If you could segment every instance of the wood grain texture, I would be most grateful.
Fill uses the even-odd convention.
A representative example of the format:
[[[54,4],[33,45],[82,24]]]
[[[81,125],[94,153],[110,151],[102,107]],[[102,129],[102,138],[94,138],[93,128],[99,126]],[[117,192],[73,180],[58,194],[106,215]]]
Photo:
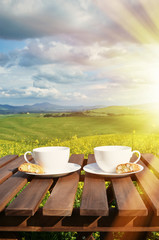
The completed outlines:
[[[109,232],[104,233],[106,232],[101,232],[100,235],[100,239],[103,240],[114,240],[113,233]]]
[[[53,231],[53,232],[57,231],[88,232],[97,232],[95,231],[102,232],[117,232],[124,231],[122,232],[131,231],[137,232],[142,231],[159,231],[159,220],[158,222],[159,217],[156,217],[154,224],[148,224],[142,225],[142,221],[140,218],[147,219],[147,217],[127,217],[123,216],[111,215],[100,218],[97,225],[91,223],[98,217],[86,216],[80,216],[79,211],[75,213],[74,211],[70,217],[66,217],[44,216],[42,214],[41,209],[39,209],[34,216],[29,217],[23,216],[6,216],[3,210],[0,214],[0,231],[35,231],[42,232]],[[130,225],[130,219],[135,219],[135,223]],[[139,219],[138,223],[136,223],[136,219]],[[99,222],[101,219],[103,223]]]
[[[26,174],[21,172],[18,172],[13,175],[13,176],[8,179],[3,183],[0,186],[0,211],[2,211],[8,202],[18,193],[27,182],[27,178]]]
[[[9,155],[5,156],[1,158],[0,159],[0,168],[12,161],[18,157],[18,155]]]
[[[95,163],[96,161],[94,155],[95,154],[89,154],[87,164]]]
[[[146,199],[149,203],[151,207],[154,211],[157,216],[159,216],[159,180],[149,169],[141,160],[138,163],[142,165],[144,168],[144,170],[136,174],[136,178],[145,194],[146,198]],[[138,158],[135,156],[133,156],[133,161],[134,161]]]
[[[4,182],[7,179],[11,176],[17,171],[19,166],[23,163],[25,162],[24,158],[25,157],[21,156],[12,161],[0,168],[0,183]],[[32,156],[28,156],[28,159],[31,160],[32,158]]]
[[[67,176],[59,178],[52,192],[49,205],[46,211],[48,216],[44,216],[40,213],[38,216],[39,208],[34,215],[29,217],[27,216],[5,216],[5,210],[0,213],[0,231],[45,231],[43,232],[50,231],[90,231],[88,232],[101,231],[109,232],[118,231],[159,231],[159,217],[155,216],[155,221],[149,224],[142,225],[141,221],[133,221],[133,224],[130,224],[129,217],[133,219],[138,219],[142,218],[146,219],[150,216],[143,216],[137,215],[140,212],[135,212],[138,217],[133,217],[122,215],[113,217],[113,225],[111,219],[112,217],[110,211],[108,216],[104,216],[99,220],[103,219],[103,225],[101,224],[92,225],[91,220],[92,218],[98,219],[99,217],[88,215],[90,216],[82,216],[78,214],[74,216],[74,214],[71,215],[76,191],[79,179],[79,172],[76,172]],[[18,172],[13,175],[12,174],[17,171],[17,163],[12,165],[13,160],[2,167],[5,171],[7,165],[11,167],[5,172],[5,181],[0,186],[0,212],[6,205],[27,182],[27,175],[24,173]],[[159,211],[159,200],[158,198],[159,182],[158,178],[140,161],[139,163],[144,166],[144,171],[136,174],[136,178],[140,184],[151,206],[157,215]],[[114,183],[114,185],[118,192],[118,202],[124,198],[123,203],[128,195],[128,201],[131,201],[131,191],[126,191],[128,182],[124,181],[124,185],[122,182],[122,190],[118,190],[118,184]],[[71,161],[82,165],[83,159],[80,155],[73,155],[70,160]],[[36,183],[33,182],[32,190],[39,189],[41,185],[40,182]],[[38,196],[36,201],[32,198],[34,209],[38,208],[38,203],[36,206],[37,200],[41,198]],[[21,192],[17,199],[21,196],[20,205],[22,200],[25,200],[26,193],[22,196],[23,192]],[[94,162],[96,160],[92,157],[89,157],[88,163]],[[120,208],[122,210],[125,215],[125,209],[122,204]],[[44,183],[43,190],[45,191],[47,183]],[[95,188],[93,185],[90,187],[92,192]],[[98,178],[98,177],[90,175],[89,177],[95,177],[98,182]],[[0,178],[4,174],[1,172]],[[69,217],[59,217],[64,215]],[[30,183],[25,189],[29,188]],[[30,199],[28,203],[32,204]],[[149,211],[153,212],[150,207]],[[11,171],[11,175],[7,172]],[[99,177],[99,181],[103,178]],[[115,218],[119,218],[118,222]],[[100,205],[97,201],[97,206]],[[58,215],[58,218],[53,215]],[[102,183],[100,182],[100,188]],[[38,184],[39,188],[36,188]],[[13,203],[16,203],[14,199]],[[24,189],[24,191],[29,191]],[[42,195],[42,190],[40,194]],[[29,204],[27,209],[29,209]]]
[[[75,196],[77,189],[80,175],[80,171],[76,171],[78,172],[75,172],[66,176],[59,178],[48,200],[43,208],[43,215],[52,216],[70,216],[72,213]],[[82,166],[84,158],[84,155],[82,154],[75,155],[75,154],[71,156],[70,161],[70,162],[75,163],[77,163]]]
[[[125,232],[121,239],[119,240],[147,240],[147,237],[148,233],[146,232]]]
[[[85,175],[84,186],[81,203],[80,212],[81,215],[94,216],[106,216],[109,214],[108,199],[107,201],[106,190],[105,182],[104,178],[100,177],[97,176],[92,174],[86,173]],[[88,158],[88,164],[91,163],[95,162],[94,156],[92,153]]]
[[[152,168],[152,169],[159,178],[159,158],[154,155],[150,153],[146,153],[141,155],[141,159],[148,167]]]
[[[33,216],[37,210],[43,198],[52,184],[53,183],[53,179],[33,179],[29,184],[18,196],[6,209],[6,215],[13,216]]]
[[[144,216],[148,215],[148,211],[136,188],[133,183],[130,177],[123,177],[125,178],[120,178],[112,179],[112,184],[114,191],[114,193],[116,200],[118,208],[118,215],[121,216]]]

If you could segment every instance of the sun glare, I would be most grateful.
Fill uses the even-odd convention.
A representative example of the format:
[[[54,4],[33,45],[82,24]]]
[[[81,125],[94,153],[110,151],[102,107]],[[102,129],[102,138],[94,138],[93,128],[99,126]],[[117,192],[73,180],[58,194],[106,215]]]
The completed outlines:
[[[159,102],[159,66],[158,64],[156,65],[155,63],[151,65],[150,68],[151,69],[148,69],[149,74],[148,75],[150,87],[149,92],[150,90],[150,95],[153,101],[155,102]]]
[[[150,68],[150,72],[152,79],[156,84],[157,86],[159,83],[158,79],[159,81],[159,65],[156,69],[156,67],[153,68],[153,66],[151,70]]]

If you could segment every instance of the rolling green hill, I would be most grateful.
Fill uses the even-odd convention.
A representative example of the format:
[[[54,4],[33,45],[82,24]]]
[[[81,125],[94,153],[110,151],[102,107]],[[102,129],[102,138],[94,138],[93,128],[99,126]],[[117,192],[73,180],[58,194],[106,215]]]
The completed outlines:
[[[123,145],[130,146],[134,149],[138,149],[142,153],[147,152],[159,155],[158,147],[159,145],[159,119],[156,114],[151,114],[144,110],[144,111],[135,107],[121,107],[116,106],[112,107],[91,110],[80,113],[70,113],[64,114],[60,113],[52,114],[26,114],[4,115],[0,115],[0,157],[11,154],[18,154],[19,156],[23,154],[28,150],[32,150],[34,148],[44,146],[52,146],[57,145],[70,147],[71,154],[84,154],[86,159],[90,153],[93,153],[94,146],[109,145]],[[157,239],[158,234],[153,232],[152,239]],[[32,233],[21,233],[26,236],[33,237]],[[46,236],[51,239],[49,235]]]
[[[111,106],[103,108],[99,108],[87,111],[85,113],[90,116],[105,116],[122,115],[140,115],[144,114],[149,113],[149,112],[148,108],[144,105],[146,107],[143,107],[143,105],[137,105],[135,106]]]
[[[57,113],[54,117],[44,117],[44,114],[26,114],[4,115],[0,115],[0,139],[15,141],[20,141],[25,138],[35,139],[52,138],[59,138],[63,140],[69,139],[76,134],[78,137],[98,135],[111,134],[130,134],[134,131],[140,134],[159,133],[159,122],[158,118],[146,113],[139,112],[134,114],[134,108],[133,110],[116,107],[112,107],[105,109],[98,109],[86,112],[82,114],[64,115],[63,117],[59,117]]]

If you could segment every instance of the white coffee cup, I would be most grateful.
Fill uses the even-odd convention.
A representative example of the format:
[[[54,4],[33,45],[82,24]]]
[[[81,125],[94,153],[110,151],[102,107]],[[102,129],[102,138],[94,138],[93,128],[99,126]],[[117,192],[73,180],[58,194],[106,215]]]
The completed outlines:
[[[134,153],[138,153],[138,155],[139,155],[137,159],[134,163],[137,163],[140,159],[141,155],[139,151],[136,150],[132,151],[131,147],[125,146],[98,146],[100,147],[95,147],[94,150],[95,159],[97,164],[103,171],[108,172],[115,172],[116,170],[116,166],[119,164],[121,164],[129,162],[131,158]]]
[[[70,153],[70,148],[66,147],[58,146],[51,146],[49,147],[42,147],[33,149],[33,151],[28,151],[24,154],[24,158],[26,161],[26,162],[30,163],[28,160],[26,155],[29,153],[33,156],[35,163],[39,165],[43,168],[45,173],[54,173],[62,171],[63,168],[64,170],[68,162]]]

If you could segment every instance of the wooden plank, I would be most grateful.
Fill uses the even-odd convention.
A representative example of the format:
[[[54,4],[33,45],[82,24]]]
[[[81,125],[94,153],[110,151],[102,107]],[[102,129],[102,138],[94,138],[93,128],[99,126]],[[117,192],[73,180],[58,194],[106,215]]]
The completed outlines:
[[[40,231],[38,232],[45,231],[59,231],[88,232],[103,232],[124,231],[122,232],[131,231],[159,231],[159,221],[157,220],[159,217],[155,217],[157,218],[154,225],[148,224],[142,226],[142,222],[141,218],[147,219],[147,217],[120,217],[116,215],[112,216],[112,215],[100,218],[97,225],[91,223],[98,217],[86,216],[80,216],[78,211],[73,211],[72,215],[68,217],[42,216],[42,209],[39,209],[34,216],[29,217],[23,216],[5,216],[4,211],[0,213],[0,231]],[[133,224],[129,225],[130,219],[137,219],[139,218],[139,224],[133,222]],[[116,218],[120,218],[117,221]],[[102,224],[101,221],[99,221],[102,220]]]
[[[159,176],[159,158],[154,155],[150,153],[146,153],[141,155],[141,159],[148,167],[152,168],[152,169],[155,173],[157,176],[158,178]]]
[[[27,178],[26,174],[21,172],[18,172],[15,174],[0,185],[0,211],[2,211],[5,207],[8,202],[18,193],[27,182]]]
[[[125,232],[123,236],[122,236],[120,240],[146,240],[147,238],[147,232]]]
[[[107,216],[109,213],[108,201],[107,199],[106,192],[105,179],[92,174],[86,173],[85,175],[84,186],[81,203],[80,211],[80,215],[95,216]],[[95,159],[93,154],[90,154],[88,158],[88,164],[95,162]]]
[[[29,184],[15,200],[7,207],[5,211],[6,215],[13,216],[33,216],[37,210],[43,198],[49,189],[53,182],[53,179],[33,179]]]
[[[116,200],[118,208],[118,215],[121,216],[146,216],[148,215],[148,211],[136,188],[133,183],[130,177],[126,177],[122,178],[116,178],[112,179],[112,183]]]
[[[59,178],[48,200],[43,208],[43,215],[52,216],[70,216],[72,213],[75,196],[77,190],[79,178],[80,176],[80,171],[73,173],[63,177]],[[77,163],[82,166],[84,158],[84,155],[82,154],[75,155],[75,154],[71,156],[70,161],[70,162],[75,163]]]
[[[100,235],[100,239],[103,240],[114,240],[113,233],[111,232],[101,232]]]
[[[12,161],[18,157],[18,155],[9,155],[5,156],[1,158],[0,159],[0,168]]]
[[[145,195],[147,199],[146,199],[157,216],[159,216],[159,184],[159,180],[148,168],[141,160],[138,163],[142,165],[144,168],[144,170],[136,174],[136,178],[145,194]],[[134,155],[132,159],[134,161],[138,158]]]
[[[19,157],[14,160],[10,162],[6,165],[0,168],[0,183],[4,182],[7,179],[11,176],[17,171],[19,166],[23,163],[25,162],[24,158],[25,157],[21,156]],[[30,161],[32,158],[32,156],[29,155],[28,158]]]
[[[84,154],[72,154],[69,160],[69,162],[73,163],[78,164],[81,166],[83,165],[84,158]]]
[[[20,227],[14,226],[0,227],[0,231],[12,231],[35,232],[80,232],[84,231],[95,232],[103,232],[101,231],[110,232],[126,232],[124,231],[131,232],[137,232],[148,231],[150,232],[155,231],[159,231],[159,227],[148,227],[150,226],[142,227],[130,227],[126,229],[125,230],[125,226],[123,227],[103,227],[87,228],[83,226],[70,226],[66,225],[68,226],[60,226],[54,227],[48,226],[50,227],[28,226],[18,226]],[[139,239],[143,240],[142,238]],[[127,240],[129,240],[128,237]],[[134,237],[133,240],[135,240]]]

